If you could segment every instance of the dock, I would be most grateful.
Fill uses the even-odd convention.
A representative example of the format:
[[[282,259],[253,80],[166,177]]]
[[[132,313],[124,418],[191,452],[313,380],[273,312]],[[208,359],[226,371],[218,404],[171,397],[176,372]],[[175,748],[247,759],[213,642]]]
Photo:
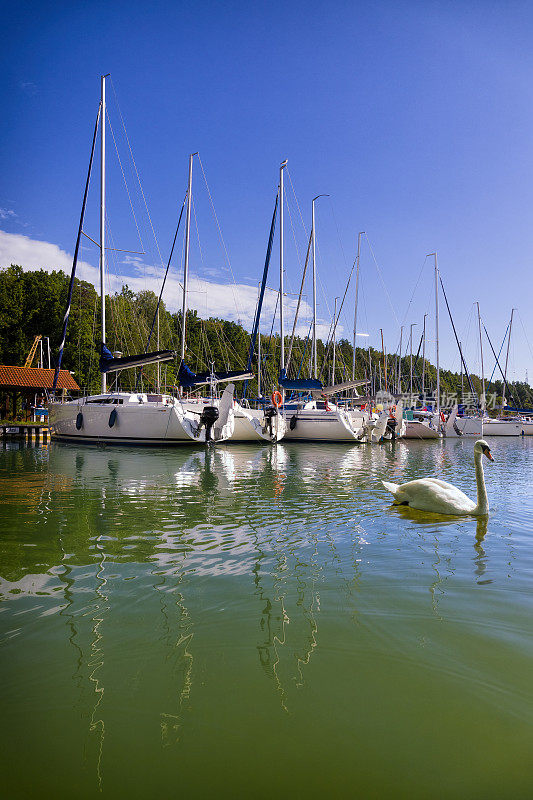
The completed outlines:
[[[27,441],[48,442],[50,438],[50,429],[48,425],[35,423],[28,424],[12,423],[9,423],[0,425],[1,432],[3,440],[20,439]]]

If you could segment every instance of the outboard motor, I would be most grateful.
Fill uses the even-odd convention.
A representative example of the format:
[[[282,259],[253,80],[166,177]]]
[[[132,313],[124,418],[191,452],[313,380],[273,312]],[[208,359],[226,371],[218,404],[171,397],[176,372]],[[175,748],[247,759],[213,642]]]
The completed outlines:
[[[207,442],[211,441],[211,431],[214,424],[219,419],[219,409],[215,406],[205,406],[201,413],[199,431],[205,425],[206,430],[205,441]]]
[[[273,419],[278,413],[276,407],[270,407],[265,409],[264,414],[265,425],[265,429],[268,430],[269,435],[272,436],[273,434]]]
[[[395,417],[389,417],[387,421],[386,432],[390,433],[392,441],[396,439],[396,431],[397,421]]]

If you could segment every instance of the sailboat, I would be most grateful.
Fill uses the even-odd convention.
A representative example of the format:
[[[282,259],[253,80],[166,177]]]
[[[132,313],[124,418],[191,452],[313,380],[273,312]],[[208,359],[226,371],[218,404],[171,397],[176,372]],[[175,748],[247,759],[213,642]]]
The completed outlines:
[[[222,373],[208,372],[196,374],[185,364],[185,348],[182,344],[181,363],[178,378],[182,390],[196,391],[201,385],[209,385],[211,390],[209,398],[198,396],[189,396],[182,399],[182,408],[200,420],[205,408],[218,407],[219,401],[214,395],[214,389],[219,382],[229,380],[248,380],[254,377],[250,371],[261,311],[262,302],[272,247],[277,206],[276,200],[267,250],[262,288],[259,299],[252,334],[248,362],[246,370]],[[246,408],[234,399],[232,407],[232,429],[227,439],[232,442],[258,442],[262,441],[277,442],[283,438],[286,428],[285,420],[275,406],[261,410]],[[192,156],[189,171],[189,180],[188,197],[192,197]],[[187,215],[186,251],[187,253],[190,230],[190,214]],[[185,293],[182,320],[186,319]],[[219,403],[223,403],[224,394]],[[189,264],[186,258],[185,265]]]
[[[523,424],[520,418],[507,418],[509,417],[490,418],[487,416],[484,420],[484,436],[520,436],[523,432]],[[502,412],[506,403],[505,396],[507,385],[507,371],[514,310],[512,308],[509,326],[505,369],[502,375],[503,379]],[[495,353],[497,366],[500,366],[499,361]],[[488,333],[485,327],[486,334],[488,339]],[[478,305],[478,318],[479,316],[479,303]],[[489,338],[489,343],[492,345]]]
[[[169,395],[157,393],[108,391],[106,375],[123,369],[175,359],[176,353],[171,350],[125,357],[112,354],[106,346],[105,293],[105,267],[106,257],[105,224],[106,175],[105,170],[106,143],[106,76],[101,77],[101,99],[94,131],[90,159],[74,256],[61,342],[54,381],[55,391],[65,342],[71,300],[97,134],[100,124],[101,163],[100,210],[100,257],[101,341],[100,355],[101,393],[60,403],[55,397],[49,404],[50,422],[53,437],[60,441],[155,445],[172,445],[223,441],[230,437],[234,429],[233,402],[234,385],[230,382],[217,405],[206,405],[198,416],[190,413],[179,399]],[[185,320],[188,265],[188,242],[187,238],[183,295],[182,362],[185,348]],[[187,220],[190,229],[192,164],[192,155],[189,170],[189,189],[187,199]]]
[[[354,381],[338,386],[324,387],[317,375],[317,348],[316,325],[317,320],[315,210],[315,203],[320,195],[312,199],[312,225],[309,246],[300,291],[300,299],[303,291],[306,269],[310,250],[312,255],[313,300],[312,344],[311,360],[312,366],[312,378],[292,378],[288,376],[285,355],[284,307],[284,171],[288,161],[283,161],[280,167],[279,180],[279,203],[280,215],[279,236],[280,252],[279,256],[280,272],[280,343],[281,347],[279,385],[282,398],[282,415],[288,422],[284,440],[293,441],[351,442],[368,441],[362,424],[367,420],[364,416],[354,420],[346,411],[331,400],[332,394],[365,384],[367,381]],[[287,392],[296,394],[296,400],[286,396]],[[312,399],[302,399],[301,394],[309,395]],[[297,312],[293,326],[293,337],[296,324]],[[338,321],[335,317],[334,328]]]
[[[436,339],[436,406],[434,411],[428,411],[424,409],[419,409],[409,410],[404,413],[406,424],[406,431],[403,438],[410,439],[438,439],[442,437],[441,426],[440,397],[440,376],[439,353],[439,313],[438,290],[438,274],[437,254],[433,252],[434,262],[435,290],[435,317]],[[424,320],[424,348],[425,346],[425,318]],[[424,367],[425,365],[425,352],[424,354]]]

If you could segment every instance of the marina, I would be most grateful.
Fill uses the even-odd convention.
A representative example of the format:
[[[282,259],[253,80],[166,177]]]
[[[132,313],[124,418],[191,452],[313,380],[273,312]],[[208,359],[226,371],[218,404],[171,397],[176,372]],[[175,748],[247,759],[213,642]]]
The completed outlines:
[[[4,13],[0,211],[0,567],[1,795],[9,800],[47,800],[67,791],[76,800],[131,800],[179,796],[189,800],[530,800],[533,796],[533,484],[532,149],[533,7],[523,4],[373,2],[314,4],[282,3],[41,4],[27,0]]]

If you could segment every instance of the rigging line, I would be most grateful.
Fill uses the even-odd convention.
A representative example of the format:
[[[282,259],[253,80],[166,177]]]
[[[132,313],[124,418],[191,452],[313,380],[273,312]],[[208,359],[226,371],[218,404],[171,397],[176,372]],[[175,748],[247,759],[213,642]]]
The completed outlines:
[[[426,255],[423,262],[416,282],[404,316],[402,320],[402,325],[404,325],[408,315],[411,306],[423,272],[428,256]]]
[[[111,131],[116,153],[119,164],[131,209],[142,250],[144,251],[144,246],[139,228],[130,193],[125,174],[119,152],[114,132],[107,108],[106,111],[106,116]]]
[[[500,357],[503,347],[507,338],[510,326],[510,323],[508,323],[506,329],[498,354],[498,358]],[[488,384],[492,383],[493,378],[496,368],[497,363],[495,363],[491,376],[488,381]]]
[[[286,166],[285,169],[287,173],[296,204],[304,232],[307,233],[307,229],[304,221],[298,200],[294,187],[288,166]]]
[[[381,282],[389,303],[391,309],[397,324],[399,328],[401,327],[400,323],[393,305],[385,282],[384,281],[383,277],[367,234],[365,232],[365,236],[375,265]]]
[[[200,255],[200,261],[201,265],[205,270],[205,265],[203,257],[203,253],[201,244],[200,239],[196,211],[195,207],[194,196],[191,196],[191,201],[196,232],[197,234],[197,238]]]
[[[320,372],[320,377],[322,376],[326,364],[327,358],[333,342],[333,338],[337,328],[338,323],[344,304],[348,291],[352,275],[357,262],[356,260],[353,265],[349,276],[339,310],[336,317],[333,321],[333,330],[330,327],[331,337],[327,345],[326,351],[324,357],[323,363]]]
[[[161,263],[163,266],[163,260],[159,246],[158,240],[155,231],[149,211],[148,206],[137,167],[127,132],[124,120],[112,78],[110,77],[111,83],[119,114],[130,154],[141,193],[150,225],[154,239]]]
[[[179,217],[167,264],[158,300],[145,349],[145,353],[148,352],[150,341],[159,310],[171,262],[174,251],[185,206],[187,198],[187,192],[186,192],[180,211]]]
[[[505,386],[509,393],[509,397],[511,397],[516,407],[519,405],[516,399],[509,386],[504,373],[501,367],[490,338],[485,325],[482,321],[483,328],[490,345],[491,349],[496,360],[496,363],[499,368],[502,375],[503,381]],[[503,348],[503,341],[502,346]],[[500,352],[501,354],[501,347]]]
[[[214,216],[225,255],[227,264],[232,277],[234,286],[233,291],[235,305],[238,315],[238,317],[242,319],[242,315],[239,306],[235,289],[237,285],[229,257],[229,256],[218,219],[210,190],[203,165],[200,155],[197,152],[197,155],[201,168],[209,198],[212,210]]]
[[[533,359],[533,350],[528,338],[522,317],[519,311],[517,309],[517,314],[520,320],[526,342],[528,346],[530,353]]]
[[[463,355],[462,348],[460,344],[454,322],[452,316],[446,293],[444,287],[441,275],[439,273],[439,279],[452,327],[455,337],[467,379],[472,393],[477,397],[477,393],[475,392],[471,378]]]

